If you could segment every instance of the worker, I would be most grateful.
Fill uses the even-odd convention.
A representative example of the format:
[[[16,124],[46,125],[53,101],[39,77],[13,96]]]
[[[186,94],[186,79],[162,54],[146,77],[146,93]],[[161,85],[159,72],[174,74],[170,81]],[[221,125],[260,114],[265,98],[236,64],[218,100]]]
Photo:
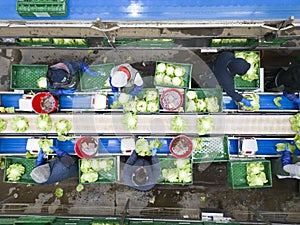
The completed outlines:
[[[136,95],[141,91],[144,85],[143,79],[141,77],[140,73],[129,64],[125,63],[114,67],[111,71],[110,78],[110,85],[111,85],[114,96],[114,101],[116,101],[117,100],[120,93],[120,90],[124,88],[129,88],[129,92],[130,96],[129,101]]]
[[[47,85],[50,93],[54,95],[69,94],[76,92],[76,88],[78,84],[79,80],[79,72],[81,71],[88,74],[92,76],[96,76],[101,72],[94,72],[90,71],[89,67],[84,62],[80,61],[75,61],[71,62],[68,62],[58,63],[49,67],[47,74]]]
[[[300,64],[293,64],[295,65],[291,65],[286,71],[284,68],[279,69],[279,70],[271,81],[267,81],[264,87],[268,90],[276,88],[283,88],[283,95],[296,104],[297,104],[298,108],[300,108],[300,101],[299,97],[296,96],[295,93],[300,91]]]
[[[281,157],[277,159],[272,161],[272,172],[276,174],[278,178],[282,179],[283,178],[291,178],[300,179],[300,160],[299,156],[293,155],[288,144],[286,144],[285,147],[285,149]]]
[[[229,96],[237,102],[242,102],[245,106],[250,107],[252,106],[252,101],[248,100],[245,98],[240,94],[235,91],[234,84],[234,76],[238,74],[239,75],[245,75],[249,69],[251,65],[245,60],[241,58],[235,58],[234,54],[231,52],[222,52],[214,62],[212,63],[211,68],[219,84]]]
[[[158,178],[160,174],[160,165],[158,159],[156,155],[157,149],[153,148],[151,152],[152,156],[147,156],[143,157],[138,155],[135,150],[133,151],[131,155],[126,162],[124,167],[123,176],[126,185],[127,185],[138,190],[144,191],[149,190],[154,187],[157,182]]]
[[[71,157],[68,153],[53,146],[52,148],[53,150],[57,155],[58,156],[46,162],[44,158],[45,157],[45,153],[41,150],[39,151],[38,156],[36,160],[36,165],[35,167],[30,174],[31,177],[36,183],[41,184],[50,184],[62,181],[62,180],[77,176],[78,174],[78,165],[75,158]]]

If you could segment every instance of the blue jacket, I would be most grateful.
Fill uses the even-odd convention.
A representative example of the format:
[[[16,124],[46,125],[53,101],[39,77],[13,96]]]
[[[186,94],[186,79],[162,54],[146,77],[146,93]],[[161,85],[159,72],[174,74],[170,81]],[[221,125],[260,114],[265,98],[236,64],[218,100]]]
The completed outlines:
[[[159,162],[157,156],[148,157],[144,157],[138,156],[136,152],[134,150],[131,155],[126,162],[126,163],[124,167],[123,176],[125,184],[129,186],[142,191],[149,190],[155,186],[156,184],[161,171]],[[141,186],[137,186],[133,183],[132,178],[133,174],[137,168],[137,167],[141,167],[139,166],[143,166],[146,168],[148,179],[145,185]]]
[[[45,183],[41,183],[44,184],[51,184],[73,177],[78,176],[78,163],[74,161],[71,156],[65,156],[61,157],[56,157],[53,159],[49,160],[50,171],[51,171],[49,178]]]
[[[228,69],[227,68],[228,63],[233,59],[234,59],[234,54],[231,52],[222,52],[218,57],[216,61],[213,63],[212,70],[214,74],[220,85],[229,96],[234,100],[238,102],[242,101],[243,96],[235,91],[234,82],[234,74],[230,73]]]

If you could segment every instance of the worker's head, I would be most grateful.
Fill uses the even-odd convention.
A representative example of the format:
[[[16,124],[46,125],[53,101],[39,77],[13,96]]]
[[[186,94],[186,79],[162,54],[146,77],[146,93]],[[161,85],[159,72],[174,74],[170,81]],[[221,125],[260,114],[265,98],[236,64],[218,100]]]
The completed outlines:
[[[127,74],[123,71],[117,71],[113,72],[113,73],[111,77],[111,84],[115,87],[119,88],[123,87],[127,84],[128,78]]]
[[[250,64],[245,60],[241,58],[235,58],[228,63],[227,67],[230,72],[234,75],[239,74],[237,75],[242,75],[246,74],[250,67]]]
[[[48,70],[47,77],[49,81],[53,83],[53,82],[62,83],[66,82],[67,81],[67,77],[68,73],[65,70],[61,69],[52,68]]]
[[[134,172],[132,176],[132,180],[135,185],[138,186],[145,185],[148,180],[147,171],[145,167],[141,166],[142,167],[138,167]]]
[[[34,168],[30,174],[31,178],[37,183],[42,183],[46,182],[49,178],[50,174],[50,167],[48,163],[41,165]]]

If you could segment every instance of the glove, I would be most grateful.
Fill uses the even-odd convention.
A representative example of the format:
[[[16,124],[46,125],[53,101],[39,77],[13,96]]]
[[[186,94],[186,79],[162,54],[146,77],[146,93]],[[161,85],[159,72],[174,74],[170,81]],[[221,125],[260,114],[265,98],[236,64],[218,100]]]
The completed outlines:
[[[113,93],[114,97],[113,95],[113,101],[117,101],[120,94],[119,92],[115,92]]]
[[[81,71],[82,71],[92,76],[96,76],[102,73],[98,72],[94,72],[89,69],[88,65],[83,62],[80,62],[80,67]]]
[[[44,162],[44,158],[46,154],[44,154],[46,153],[41,150],[43,149],[40,149],[40,150],[37,157],[36,162],[36,166],[42,165]]]
[[[248,107],[252,107],[252,101],[250,101],[244,98],[242,98],[241,103],[242,103],[246,106]]]
[[[151,155],[154,156],[155,156],[157,152],[157,148],[153,148],[151,151]]]
[[[56,153],[58,157],[68,156],[68,153],[62,150],[61,150],[55,146],[52,146],[51,149]]]
[[[283,167],[289,164],[292,164],[291,156],[291,152],[287,150],[286,149],[283,153],[282,158],[281,156],[282,167]]]
[[[294,94],[288,94],[287,92],[283,92],[283,95],[288,99],[291,101],[295,101],[296,98],[297,100],[297,96]]]

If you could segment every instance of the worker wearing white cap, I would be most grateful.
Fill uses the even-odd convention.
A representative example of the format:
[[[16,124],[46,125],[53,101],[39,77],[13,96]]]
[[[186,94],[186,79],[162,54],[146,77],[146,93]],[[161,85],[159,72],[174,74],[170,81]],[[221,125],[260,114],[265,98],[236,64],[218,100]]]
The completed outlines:
[[[114,101],[117,100],[117,99],[119,95],[119,91],[123,88],[131,88],[131,91],[129,92],[130,96],[130,99],[139,93],[142,89],[144,85],[144,83],[139,72],[135,69],[129,64],[125,63],[126,64],[122,64],[115,67],[111,70],[110,79],[110,84],[112,88],[112,90],[114,94]]]

